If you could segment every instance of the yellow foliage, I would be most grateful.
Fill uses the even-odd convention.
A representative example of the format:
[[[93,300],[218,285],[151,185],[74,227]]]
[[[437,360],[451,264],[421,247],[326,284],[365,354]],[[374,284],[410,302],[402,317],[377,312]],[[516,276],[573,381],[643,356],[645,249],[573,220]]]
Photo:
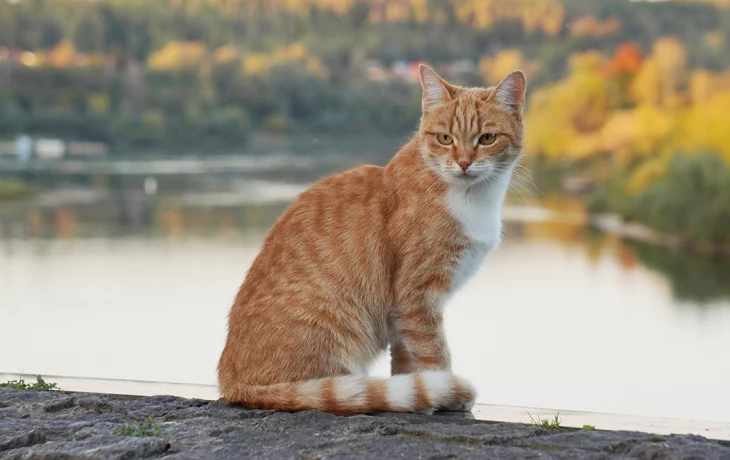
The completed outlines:
[[[635,169],[627,181],[626,190],[627,194],[635,196],[642,192],[657,180],[665,176],[667,172],[670,158],[669,156],[659,156],[650,159],[644,162]]]
[[[683,44],[678,40],[674,38],[661,38],[654,43],[652,55],[656,60],[661,77],[660,81],[663,101],[664,106],[675,107],[681,103],[679,93],[686,80],[686,50]]]
[[[65,40],[58,44],[55,48],[48,53],[47,59],[50,64],[55,67],[67,67],[75,63],[77,53],[75,47],[72,42]]]
[[[519,21],[525,31],[530,32],[541,30],[550,35],[555,35],[562,30],[564,19],[564,9],[562,3],[557,0],[454,0],[453,5],[455,16],[461,23],[471,27],[485,29],[502,20],[510,19]],[[370,8],[369,21],[374,22],[402,22],[412,19],[419,21],[433,20],[437,21],[446,19],[444,10],[426,0],[371,0],[369,4]],[[328,5],[329,9],[338,0],[284,0],[292,3]],[[349,10],[355,2],[351,0],[347,0],[341,10]],[[269,1],[271,5],[279,3],[283,0]]]
[[[684,45],[675,38],[661,38],[654,44],[651,56],[645,60],[631,87],[632,99],[639,104],[661,105],[665,107],[676,108],[684,102],[682,97],[681,90],[686,80],[686,51]]]
[[[104,54],[98,53],[93,53],[88,55],[87,56],[87,65],[93,67],[100,67],[108,62],[108,58]]]
[[[698,103],[706,101],[710,96],[714,77],[709,71],[702,69],[697,69],[691,73],[689,81],[689,86],[690,100],[694,103]]]
[[[562,30],[564,22],[564,8],[561,0],[453,0],[454,10],[459,21],[471,27],[487,28],[497,22],[507,19],[519,21],[526,32],[541,30],[550,35],[556,35]],[[183,9],[190,16],[205,8],[213,6],[228,14],[239,14],[243,11],[265,10],[277,13],[284,12],[305,15],[313,8],[340,14],[348,14],[361,0],[170,0],[173,5]],[[446,8],[430,0],[367,0],[370,9],[369,20],[373,22],[401,22],[413,19],[420,22],[429,21],[443,22],[447,19]],[[127,2],[133,0],[117,0]],[[140,3],[144,0],[134,0]]]
[[[652,54],[657,60],[663,73],[672,73],[681,76],[684,72],[686,68],[686,50],[684,46],[678,39],[671,37],[665,37],[657,40],[654,44],[652,50]]]
[[[300,61],[304,59],[307,54],[307,50],[304,44],[300,42],[295,42],[287,46],[282,47],[277,50],[275,54],[275,59],[281,61]]]
[[[595,53],[588,53],[574,56],[571,62],[571,72],[567,78],[554,85],[535,92],[531,98],[526,116],[527,132],[525,140],[526,148],[530,151],[552,157],[566,156],[581,157],[592,155],[601,151],[602,142],[599,131],[618,102],[618,95],[609,81],[605,80],[601,71],[604,59]]]
[[[654,153],[667,139],[676,125],[674,116],[670,113],[654,106],[645,105],[632,109],[615,112],[601,129],[602,150],[617,153],[623,155],[634,155],[645,156]]]
[[[326,68],[319,58],[309,55],[307,48],[302,42],[295,42],[287,46],[280,47],[271,54],[261,53],[244,53],[242,60],[242,66],[244,73],[251,75],[266,73],[274,66],[286,64],[299,64],[309,72],[323,76],[327,76]]]
[[[634,126],[635,110],[624,110],[613,113],[605,125],[601,128],[602,150],[610,152],[617,152],[622,154],[629,153],[634,139],[641,134],[638,126]]]
[[[497,84],[503,78],[516,69],[524,69],[526,66],[522,53],[518,50],[504,50],[497,53],[493,58],[483,57],[479,62],[479,69],[485,80],[488,84],[493,85]]]
[[[267,71],[276,64],[276,63],[272,56],[264,53],[245,53],[242,60],[242,65],[244,73],[252,75],[258,74]]]
[[[694,105],[686,112],[679,125],[676,140],[676,147],[680,150],[687,152],[695,152],[704,150],[717,153],[730,163],[730,135],[728,135],[728,109],[730,105],[730,90],[726,90],[710,97],[707,101]]]
[[[676,152],[691,153],[701,151],[715,152],[730,163],[730,136],[728,130],[727,114],[730,107],[730,70],[718,75],[702,69],[687,71],[687,53],[682,43],[673,38],[662,38],[654,44],[651,55],[642,62],[637,52],[628,65],[605,65],[605,57],[595,52],[577,54],[570,57],[570,72],[563,80],[533,92],[527,105],[525,147],[528,152],[554,158],[580,158],[604,152],[623,160],[660,154],[658,158],[646,162],[635,170],[628,183],[627,192],[635,194],[666,173],[667,157]],[[480,69],[487,80],[495,81],[502,68],[521,66],[522,54],[505,50],[493,59],[483,58],[480,62]],[[629,109],[619,109],[626,97],[628,92],[637,106]]]
[[[582,134],[577,135],[570,145],[570,152],[572,157],[581,158],[589,157],[597,154],[602,151],[602,138],[600,132],[592,132],[594,133]]]
[[[659,105],[661,98],[661,77],[658,64],[653,58],[648,58],[643,63],[631,86],[630,91],[633,100],[640,105]]]
[[[189,42],[171,41],[160,50],[151,54],[148,59],[148,64],[151,69],[156,70],[171,70],[185,68],[193,68],[201,66],[207,57],[208,52],[204,43],[199,41]]]
[[[311,0],[307,1],[297,0],[285,0],[285,3],[288,4],[290,10],[305,12],[308,12],[308,9],[313,6],[320,9],[329,10],[339,14],[343,14],[350,10],[354,5],[354,0]]]
[[[691,102],[695,104],[706,102],[711,99],[713,95],[730,89],[730,70],[722,74],[714,74],[704,69],[697,69],[690,74],[689,83],[689,94]]]
[[[401,22],[405,21],[409,18],[410,14],[410,10],[407,4],[399,3],[394,3],[392,2],[385,5],[384,19],[388,22]]]
[[[605,64],[606,60],[605,56],[598,52],[594,51],[589,51],[582,53],[577,53],[570,56],[569,61],[571,72],[590,71],[597,71]]]
[[[597,20],[593,15],[585,15],[573,20],[570,25],[570,34],[573,36],[591,36],[598,37],[615,34],[620,31],[622,24],[620,20],[616,17],[611,17],[603,21]]]
[[[564,120],[577,132],[588,132],[596,130],[602,125],[612,109],[618,102],[618,97],[611,85],[603,76],[601,69],[603,62],[603,58],[595,53],[587,53],[571,57],[571,72],[566,79],[549,88],[549,94],[543,115],[547,121],[556,118]],[[539,112],[539,105],[532,112]]]
[[[551,158],[558,158],[569,155],[570,145],[577,134],[565,113],[558,113],[551,117],[551,113],[556,107],[554,96],[550,88],[535,91],[531,98],[526,116],[525,148],[529,153],[541,154]]]
[[[201,3],[222,3],[226,6],[226,10],[233,12],[240,10],[242,7],[250,11],[259,10],[266,10],[278,12],[287,12],[299,14],[307,14],[311,8],[315,8],[340,14],[348,12],[355,5],[355,0],[244,0],[242,3],[241,0],[195,0]]]
[[[236,47],[232,45],[227,45],[218,48],[214,51],[213,56],[215,62],[223,64],[228,63],[235,62],[238,58],[238,51]]]
[[[426,21],[430,18],[429,11],[429,6],[427,0],[411,0],[411,7],[413,11],[415,17],[417,21],[422,22]]]

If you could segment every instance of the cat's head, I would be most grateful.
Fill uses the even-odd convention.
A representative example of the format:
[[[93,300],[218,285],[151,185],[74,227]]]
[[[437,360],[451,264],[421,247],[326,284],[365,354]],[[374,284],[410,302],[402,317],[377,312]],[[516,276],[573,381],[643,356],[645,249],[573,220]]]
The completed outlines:
[[[469,186],[496,178],[511,170],[521,151],[523,132],[523,114],[526,84],[524,75],[517,70],[504,78],[495,88],[464,88],[449,84],[428,67],[422,64],[420,71],[423,89],[422,108],[423,112],[419,132],[421,152],[428,166],[449,183]]]

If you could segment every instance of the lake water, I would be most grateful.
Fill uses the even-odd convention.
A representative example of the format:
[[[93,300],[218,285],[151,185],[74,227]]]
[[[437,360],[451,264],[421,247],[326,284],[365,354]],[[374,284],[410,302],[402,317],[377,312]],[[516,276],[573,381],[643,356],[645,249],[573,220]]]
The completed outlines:
[[[225,338],[226,316],[233,297],[271,224],[296,194],[325,173],[351,166],[356,161],[331,154],[292,157],[285,149],[265,156],[159,159],[154,162],[124,161],[37,166],[33,171],[15,172],[49,190],[29,202],[0,202],[0,373],[215,385],[215,366]],[[519,195],[511,198],[504,245],[490,257],[472,281],[451,301],[446,312],[446,326],[456,371],[470,379],[480,390],[479,402],[486,403],[730,422],[730,265],[725,261],[632,244],[586,229],[578,204],[532,191],[524,201]],[[383,163],[388,156],[375,149],[359,159]],[[381,360],[371,373],[386,375],[388,362]]]

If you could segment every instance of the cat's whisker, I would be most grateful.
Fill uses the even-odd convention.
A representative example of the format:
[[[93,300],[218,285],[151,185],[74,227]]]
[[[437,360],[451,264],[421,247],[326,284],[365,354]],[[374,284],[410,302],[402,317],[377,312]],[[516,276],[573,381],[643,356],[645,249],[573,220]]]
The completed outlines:
[[[532,197],[528,190],[527,197],[525,194],[526,190],[524,187],[514,188],[510,187],[508,190],[513,196],[517,196],[520,200],[525,202],[529,202],[531,197]]]
[[[512,181],[509,190],[512,193],[520,193],[520,198],[526,201],[530,201],[524,196],[526,192],[529,198],[535,198],[534,190],[530,188],[521,181],[526,180],[519,173],[515,172],[515,178],[517,179]]]
[[[544,193],[537,185],[534,181],[533,176],[533,171],[521,164],[522,158],[520,158],[515,166],[515,171],[524,171],[527,177],[520,175],[519,177],[529,182],[537,193],[539,193],[541,197],[545,198],[546,195]]]

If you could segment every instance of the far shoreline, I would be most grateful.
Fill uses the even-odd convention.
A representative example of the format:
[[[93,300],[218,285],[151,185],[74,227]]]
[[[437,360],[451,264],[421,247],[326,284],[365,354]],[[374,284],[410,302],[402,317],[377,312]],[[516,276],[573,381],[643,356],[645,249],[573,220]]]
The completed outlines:
[[[700,254],[712,256],[723,256],[730,255],[730,243],[704,242],[695,241],[685,238],[661,233],[641,224],[624,220],[617,214],[607,213],[569,212],[555,211],[545,207],[518,205],[505,205],[503,212],[503,220],[507,222],[547,222],[571,224],[593,228],[607,235],[615,235],[627,240],[659,246],[674,250],[687,249]]]

